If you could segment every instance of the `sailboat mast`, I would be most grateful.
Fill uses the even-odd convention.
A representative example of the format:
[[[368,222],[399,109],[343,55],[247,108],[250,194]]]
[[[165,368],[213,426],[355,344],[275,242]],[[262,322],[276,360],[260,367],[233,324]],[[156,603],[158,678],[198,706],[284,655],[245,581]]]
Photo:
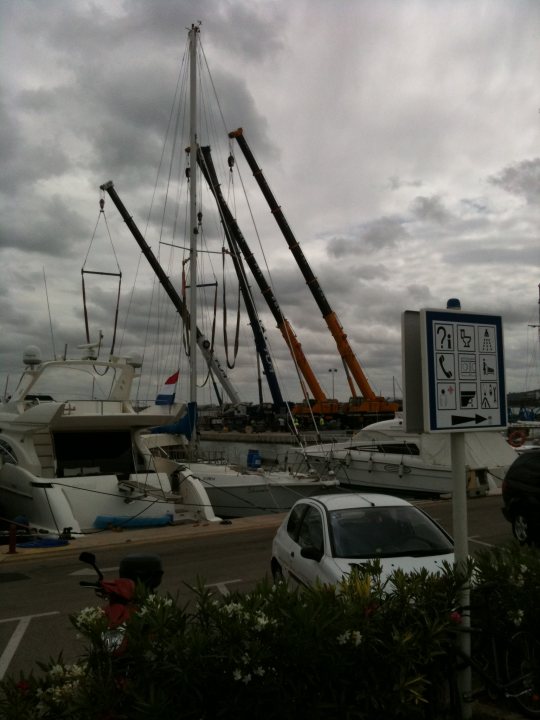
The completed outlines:
[[[197,402],[197,346],[196,329],[197,307],[197,241],[198,237],[197,218],[197,132],[197,42],[199,30],[198,26],[192,25],[189,35],[190,65],[190,278],[190,318],[191,322],[190,333],[190,402]]]

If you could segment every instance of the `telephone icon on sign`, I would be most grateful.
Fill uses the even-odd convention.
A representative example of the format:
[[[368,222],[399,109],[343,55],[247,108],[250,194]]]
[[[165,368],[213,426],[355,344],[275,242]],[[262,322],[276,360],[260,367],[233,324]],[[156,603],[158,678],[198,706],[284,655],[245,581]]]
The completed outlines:
[[[444,363],[445,357],[442,353],[439,357],[439,364],[444,374],[448,379],[452,378],[452,371],[446,368]]]

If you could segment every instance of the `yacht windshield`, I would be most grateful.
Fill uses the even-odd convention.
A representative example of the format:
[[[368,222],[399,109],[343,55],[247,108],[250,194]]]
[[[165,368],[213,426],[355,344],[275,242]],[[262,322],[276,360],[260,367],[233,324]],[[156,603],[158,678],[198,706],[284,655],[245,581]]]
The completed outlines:
[[[107,400],[110,396],[111,390],[118,377],[117,371],[111,368],[104,372],[105,368],[99,367],[92,364],[75,366],[66,365],[62,366],[52,365],[44,369],[43,373],[37,380],[30,391],[32,395],[57,401],[78,400]]]
[[[330,529],[334,558],[375,558],[409,556],[419,557],[453,553],[453,546],[451,540],[429,517],[413,506],[395,506],[389,507],[350,508],[330,512]]]

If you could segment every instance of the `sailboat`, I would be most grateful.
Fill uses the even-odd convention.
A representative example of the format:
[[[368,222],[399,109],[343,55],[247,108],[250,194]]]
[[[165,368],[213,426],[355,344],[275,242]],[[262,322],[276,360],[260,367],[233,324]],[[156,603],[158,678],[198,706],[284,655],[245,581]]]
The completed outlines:
[[[237,467],[225,462],[215,463],[202,460],[199,452],[196,419],[193,420],[188,444],[172,426],[168,433],[159,428],[159,438],[152,441],[147,436],[147,441],[152,447],[152,452],[160,461],[174,467],[181,488],[184,481],[198,481],[207,493],[215,515],[225,518],[262,514],[288,510],[299,497],[325,492],[336,485],[336,479],[321,477],[314,471],[288,469],[268,471],[260,467]],[[197,193],[199,168],[198,162],[201,152],[197,127],[197,50],[200,28],[194,24],[189,32],[189,96],[190,139],[188,152],[189,158],[189,258],[190,278],[189,307],[178,295],[121,200],[111,180],[100,187],[109,194],[155,272],[169,297],[189,328],[189,363],[190,369],[189,406],[197,409],[197,378],[198,356],[201,352],[213,376],[218,379],[233,402],[239,402],[239,398],[226,374],[217,360],[215,354],[208,351],[210,344],[197,327],[198,309],[197,285],[199,228],[201,224]],[[275,404],[285,406],[279,391],[269,352],[264,344],[265,338],[254,308],[250,310],[249,293],[243,295],[256,343]],[[238,271],[241,276],[240,260],[236,252],[231,252]]]

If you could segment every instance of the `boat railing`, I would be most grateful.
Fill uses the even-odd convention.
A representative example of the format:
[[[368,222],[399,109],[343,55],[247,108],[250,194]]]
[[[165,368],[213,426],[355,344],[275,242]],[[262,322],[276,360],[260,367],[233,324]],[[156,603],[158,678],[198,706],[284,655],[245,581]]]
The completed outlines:
[[[63,414],[68,416],[76,414],[79,415],[107,415],[118,414],[124,412],[124,402],[115,400],[95,400],[69,400],[65,402]]]

